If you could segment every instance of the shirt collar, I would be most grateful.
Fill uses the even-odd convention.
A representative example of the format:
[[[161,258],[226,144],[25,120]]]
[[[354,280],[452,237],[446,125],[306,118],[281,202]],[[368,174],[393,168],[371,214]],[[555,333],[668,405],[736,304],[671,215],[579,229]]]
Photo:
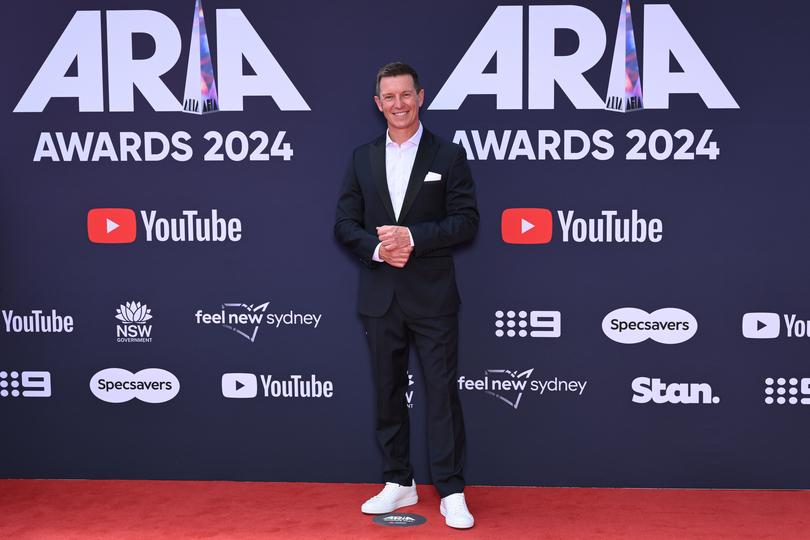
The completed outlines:
[[[423,132],[423,127],[420,120],[419,125],[417,130],[413,136],[398,146],[402,148],[410,146],[418,146],[420,142]],[[390,137],[389,131],[386,129],[386,146],[393,145],[397,145]]]

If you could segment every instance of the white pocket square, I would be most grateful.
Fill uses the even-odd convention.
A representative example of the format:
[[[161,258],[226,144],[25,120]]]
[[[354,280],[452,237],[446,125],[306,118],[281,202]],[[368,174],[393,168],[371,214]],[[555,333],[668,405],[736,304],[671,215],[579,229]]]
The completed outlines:
[[[424,182],[430,182],[441,181],[442,177],[440,174],[433,172],[428,172],[424,179]]]

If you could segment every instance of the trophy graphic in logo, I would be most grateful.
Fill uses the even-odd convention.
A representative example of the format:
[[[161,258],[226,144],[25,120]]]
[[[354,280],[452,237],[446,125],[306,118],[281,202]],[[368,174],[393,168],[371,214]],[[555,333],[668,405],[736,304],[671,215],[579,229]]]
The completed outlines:
[[[201,0],[196,0],[185,87],[183,105],[183,111],[194,114],[204,114],[219,111],[217,91]]]
[[[608,87],[605,109],[617,112],[629,112],[643,109],[641,79],[640,75],[631,14],[630,0],[623,0],[622,3]]]

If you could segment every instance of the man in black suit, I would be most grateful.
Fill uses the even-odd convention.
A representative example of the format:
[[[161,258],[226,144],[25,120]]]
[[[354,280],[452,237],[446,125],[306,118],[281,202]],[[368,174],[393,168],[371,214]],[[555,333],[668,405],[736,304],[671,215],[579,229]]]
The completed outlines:
[[[382,514],[418,502],[409,455],[409,418],[405,397],[408,382],[407,371],[410,344],[416,347],[426,382],[428,444],[432,479],[442,498],[440,509],[450,527],[472,528],[474,521],[464,501],[464,476],[465,432],[457,385],[458,325],[457,317],[459,302],[451,248],[474,238],[479,223],[474,184],[464,150],[424,129],[419,120],[419,110],[425,98],[415,70],[404,63],[391,63],[378,71],[375,102],[389,124],[386,134],[355,150],[338,199],[335,235],[361,261],[358,305],[370,346],[377,399],[376,435],[383,451],[385,488],[361,506],[363,513]]]

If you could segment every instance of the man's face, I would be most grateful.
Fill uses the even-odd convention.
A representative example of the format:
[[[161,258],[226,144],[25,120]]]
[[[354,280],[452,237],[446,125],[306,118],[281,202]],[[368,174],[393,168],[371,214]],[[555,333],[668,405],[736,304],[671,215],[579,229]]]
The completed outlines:
[[[416,129],[419,121],[418,114],[424,100],[424,90],[416,91],[412,76],[406,75],[383,77],[380,81],[380,95],[373,97],[379,109],[384,115],[388,124],[389,128],[401,130]]]

